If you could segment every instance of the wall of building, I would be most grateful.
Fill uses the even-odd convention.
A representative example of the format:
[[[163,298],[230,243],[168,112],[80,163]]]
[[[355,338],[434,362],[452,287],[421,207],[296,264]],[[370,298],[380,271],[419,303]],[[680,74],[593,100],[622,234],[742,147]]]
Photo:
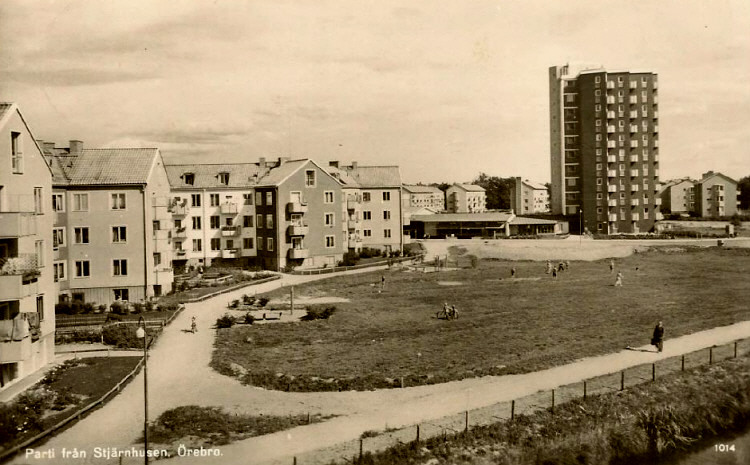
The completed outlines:
[[[402,217],[400,188],[362,188],[362,231],[363,247],[375,248],[393,251],[400,250],[402,246]],[[385,220],[384,213],[389,212],[390,218]],[[384,201],[384,193],[390,199]],[[390,237],[386,237],[386,231],[390,232]],[[369,194],[369,200],[366,199]]]

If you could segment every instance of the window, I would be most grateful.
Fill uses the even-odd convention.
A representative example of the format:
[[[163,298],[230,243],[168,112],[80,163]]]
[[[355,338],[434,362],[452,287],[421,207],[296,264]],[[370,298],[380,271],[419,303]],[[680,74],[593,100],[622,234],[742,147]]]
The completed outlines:
[[[61,227],[53,228],[53,248],[56,249],[60,247],[65,246],[64,233],[65,229]]]
[[[391,230],[389,229],[384,229],[384,238],[391,238]]]
[[[209,194],[210,198],[210,206],[214,207],[219,206],[220,202],[220,198],[219,194]]]
[[[335,247],[335,236],[331,235],[327,235],[326,237],[325,235],[325,243],[326,243],[325,247],[327,248],[331,248]]]
[[[306,187],[315,187],[316,182],[315,178],[315,174],[316,174],[314,170],[306,170],[305,173],[305,183]]]
[[[625,194],[624,192],[620,192],[619,194],[619,198],[622,200],[626,199],[625,198]]]
[[[17,132],[11,132],[11,148],[12,172],[15,174],[23,174],[23,151],[22,144],[21,133]]]
[[[335,203],[334,202],[334,192],[332,191],[328,191],[324,192],[324,203],[329,204]]]
[[[202,230],[201,217],[197,216],[193,216],[192,219],[192,229],[197,230]]]
[[[90,276],[90,262],[87,260],[80,261],[75,261],[75,277],[79,278],[88,277]]]
[[[220,217],[216,215],[212,216],[210,216],[210,229],[219,229],[220,225]]]
[[[382,199],[384,202],[392,200],[391,199],[391,193],[389,192],[383,192],[382,195]]]
[[[386,220],[390,220],[391,218],[391,212],[387,210],[383,211],[383,219]]]
[[[257,217],[257,228],[264,228],[264,218],[262,214],[258,214]]]
[[[253,205],[253,199],[251,194],[243,194],[244,204],[245,205]]]
[[[274,218],[272,214],[267,214],[266,217],[266,223],[265,225],[266,229],[272,229],[274,225]]]
[[[184,181],[186,185],[193,185],[194,183],[195,177],[193,173],[184,173],[183,176]]]
[[[371,220],[371,211],[363,211],[363,219],[366,220]]]
[[[126,193],[111,193],[111,210],[126,210]]]
[[[334,224],[334,214],[332,213],[325,213],[324,216],[324,224],[327,226],[333,226]]]
[[[225,172],[221,172],[223,173],[219,173],[219,182],[224,185],[228,185],[229,183],[229,173]]]
[[[228,239],[226,242],[226,249],[234,249],[234,244],[232,239]]]
[[[600,83],[601,81],[601,76],[595,76],[595,83]]]
[[[158,253],[153,253],[153,258],[154,266],[157,266],[161,264],[162,262],[162,258],[161,253],[160,253],[156,252]]]
[[[215,251],[221,250],[220,249],[220,241],[222,241],[218,238],[213,238],[211,239],[210,240],[210,250]]]
[[[113,259],[113,276],[127,276],[127,259]]]
[[[596,134],[596,141],[601,141],[602,139],[602,135],[600,134]]]
[[[364,229],[366,230],[363,230],[363,236],[366,237],[371,237],[372,233],[372,231],[368,229]]]
[[[74,202],[73,211],[88,211],[89,208],[88,203],[88,193],[83,193],[81,194],[73,194],[73,198]]]
[[[260,251],[264,250],[263,249],[263,245],[264,243],[263,238],[258,238],[257,246],[257,250]]]
[[[603,179],[601,178],[597,178],[597,180],[596,184],[598,185],[602,185],[603,183]]]
[[[597,214],[601,214],[603,212],[603,208],[601,207],[597,207]]]
[[[603,199],[603,194],[598,192],[596,196],[597,200],[599,200]]]
[[[54,282],[62,281],[66,279],[65,262],[57,262],[53,264],[53,270]]]
[[[243,238],[243,249],[253,249],[253,238]]]
[[[271,191],[267,191],[266,194],[265,205],[267,205],[268,206],[273,205],[273,194]]]
[[[371,200],[371,193],[367,192],[366,192],[362,194],[363,203],[364,202],[370,202]]]
[[[112,243],[123,243],[127,241],[126,226],[112,226]]]
[[[59,212],[63,212],[65,211],[64,204],[64,195],[62,194],[53,194],[52,197],[52,207],[53,211]]]
[[[596,106],[595,104],[595,110],[596,112],[600,112],[601,110],[601,105],[597,104]]]
[[[269,237],[267,239],[267,246],[266,250],[269,251],[273,251],[274,249],[274,247],[273,238]]]
[[[255,202],[258,206],[262,205],[262,193],[260,192],[256,192],[255,195]]]
[[[601,121],[600,119],[596,119],[595,125],[598,127],[599,126],[601,126]]]
[[[191,194],[191,206],[194,207],[200,207],[201,205],[201,195],[199,194]]]
[[[245,215],[247,216],[243,216],[243,227],[253,227],[253,216],[249,215]]]
[[[114,296],[115,300],[122,300],[126,301],[129,300],[129,290],[127,289],[113,289]]]
[[[44,260],[45,255],[44,240],[36,240],[35,243],[35,253],[38,267],[43,267],[45,264],[45,258]]]
[[[74,244],[89,244],[89,227],[74,227]]]
[[[595,96],[601,96],[601,90],[597,89],[595,91]]]
[[[567,178],[567,185],[570,187],[572,187],[576,185],[576,178]],[[529,199],[523,199],[526,201]]]
[[[603,166],[602,163],[597,163],[596,166],[596,170],[601,170]]]
[[[198,252],[202,251],[202,240],[200,239],[193,239],[192,242],[192,247],[194,252]]]

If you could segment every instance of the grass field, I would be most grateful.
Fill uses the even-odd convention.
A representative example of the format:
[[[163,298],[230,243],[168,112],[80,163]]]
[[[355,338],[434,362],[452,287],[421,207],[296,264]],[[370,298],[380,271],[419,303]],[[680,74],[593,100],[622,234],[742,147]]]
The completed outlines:
[[[750,250],[738,249],[668,247],[617,259],[616,268],[624,273],[624,287],[615,288],[608,260],[588,262],[575,261],[554,280],[544,273],[544,262],[480,260],[478,267],[437,273],[395,271],[344,276],[295,287],[296,296],[334,296],[347,298],[351,302],[337,304],[338,310],[330,320],[221,329],[214,354],[213,367],[229,375],[232,361],[250,370],[244,381],[274,389],[311,390],[362,389],[396,387],[403,376],[407,385],[434,383],[488,374],[504,374],[534,371],[585,357],[618,351],[629,345],[647,345],[656,320],[664,320],[667,339],[697,331],[750,319],[747,301],[750,290]],[[434,315],[446,301],[457,306],[461,317],[454,321],[437,320]],[[377,291],[381,276],[387,277],[383,294]],[[516,278],[510,279],[510,267],[517,267]],[[283,297],[284,290],[274,292],[271,297]]]

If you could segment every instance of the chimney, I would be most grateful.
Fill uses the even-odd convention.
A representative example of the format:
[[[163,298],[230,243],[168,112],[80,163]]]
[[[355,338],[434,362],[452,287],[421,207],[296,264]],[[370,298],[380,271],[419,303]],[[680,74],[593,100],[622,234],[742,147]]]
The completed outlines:
[[[46,152],[50,151],[48,152],[52,153],[54,151],[55,147],[55,143],[53,142],[43,142],[43,150]]]
[[[279,157],[278,160],[278,164],[279,166],[289,161],[290,159],[290,157]]]
[[[352,161],[351,166],[353,170],[357,169],[358,165],[357,161]]]
[[[83,147],[83,141],[77,140],[70,140],[69,143],[69,150],[71,155],[79,155],[82,153]]]
[[[259,166],[261,169],[265,168],[266,158],[264,157],[260,157],[259,160]]]
[[[339,162],[337,161],[329,161],[329,166],[331,167],[338,168],[339,166]]]

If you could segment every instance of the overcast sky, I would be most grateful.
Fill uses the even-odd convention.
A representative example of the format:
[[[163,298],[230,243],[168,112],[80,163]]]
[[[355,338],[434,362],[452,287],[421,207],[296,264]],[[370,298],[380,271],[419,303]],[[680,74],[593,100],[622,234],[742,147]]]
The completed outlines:
[[[18,102],[36,137],[67,146],[68,139],[82,139],[87,147],[116,146],[158,146],[168,162],[257,161],[258,157],[310,157],[321,162],[356,160],[363,164],[399,164],[405,182],[468,181],[481,171],[497,176],[519,176],[543,183],[549,180],[548,66],[568,63],[598,63],[609,69],[647,70],[659,73],[661,178],[697,176],[711,168],[737,178],[750,174],[750,1],[571,1],[404,1],[192,1],[162,0],[80,1],[2,0],[0,4],[0,100]]]

